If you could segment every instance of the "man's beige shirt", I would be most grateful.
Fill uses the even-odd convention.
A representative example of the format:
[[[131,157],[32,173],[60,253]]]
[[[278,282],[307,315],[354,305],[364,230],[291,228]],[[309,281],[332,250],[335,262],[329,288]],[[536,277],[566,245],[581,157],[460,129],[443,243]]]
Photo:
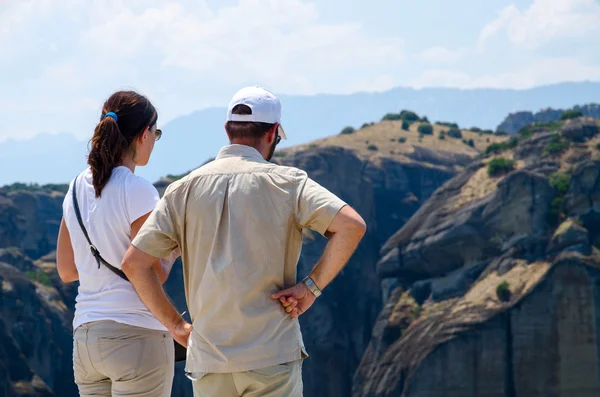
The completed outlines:
[[[271,299],[270,294],[297,283],[296,269],[302,246],[302,228],[308,228],[324,235],[334,217],[346,203],[309,178],[305,172],[296,168],[275,165],[264,160],[256,149],[242,145],[229,145],[221,149],[216,159],[169,186],[161,200],[131,244],[154,257],[166,258],[179,246],[182,255],[185,294],[194,329],[190,338],[186,372],[237,372],[266,367],[299,359],[306,356],[298,319],[291,319],[278,302]]]

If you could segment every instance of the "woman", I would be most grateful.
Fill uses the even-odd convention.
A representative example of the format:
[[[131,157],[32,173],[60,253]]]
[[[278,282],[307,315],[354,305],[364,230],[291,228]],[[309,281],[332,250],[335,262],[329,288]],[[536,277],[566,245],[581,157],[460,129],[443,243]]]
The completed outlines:
[[[159,200],[159,194],[150,182],[134,174],[135,167],[147,165],[155,143],[163,133],[156,128],[158,113],[146,97],[131,91],[120,91],[112,95],[104,104],[100,120],[95,129],[88,158],[89,167],[72,182],[63,204],[63,219],[60,226],[57,247],[57,261],[58,273],[64,282],[80,281],[75,307],[73,360],[75,379],[81,396],[170,396],[174,372],[174,356],[173,339],[167,330],[151,313],[142,302],[131,284],[117,274],[124,255],[131,242]],[[169,265],[164,269],[158,260],[154,267],[161,282],[166,280]],[[87,231],[87,238],[79,222],[76,209],[80,212],[82,225]]]

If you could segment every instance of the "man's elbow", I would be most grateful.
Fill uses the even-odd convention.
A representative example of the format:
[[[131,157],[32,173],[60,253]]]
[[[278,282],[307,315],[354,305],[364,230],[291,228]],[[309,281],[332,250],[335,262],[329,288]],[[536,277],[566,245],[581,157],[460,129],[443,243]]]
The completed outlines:
[[[121,268],[124,273],[129,277],[135,274],[139,270],[143,268],[151,268],[153,263],[154,258],[144,253],[131,244],[125,255],[121,264]]]
[[[358,238],[362,238],[365,235],[367,228],[366,222],[364,220],[353,208],[348,208],[346,215],[345,229],[356,235]]]

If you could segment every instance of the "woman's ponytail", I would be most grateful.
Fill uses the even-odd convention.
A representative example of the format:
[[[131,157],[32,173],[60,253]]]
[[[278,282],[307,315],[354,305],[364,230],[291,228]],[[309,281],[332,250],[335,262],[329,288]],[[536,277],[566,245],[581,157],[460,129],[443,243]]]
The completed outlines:
[[[103,189],[111,177],[113,169],[122,163],[124,158],[132,148],[132,143],[144,132],[145,128],[151,127],[156,121],[157,115],[154,107],[147,98],[133,91],[120,91],[115,93],[104,103],[102,115],[100,121],[96,127],[92,138],[88,161],[91,168],[93,184],[96,197],[100,197]]]
[[[88,159],[88,163],[91,168],[94,189],[96,193],[96,197],[100,197],[101,193],[111,176],[114,168],[121,163],[123,157],[129,148],[129,143],[120,131],[116,120],[112,117],[104,117],[98,124],[95,129],[91,142],[91,147]]]

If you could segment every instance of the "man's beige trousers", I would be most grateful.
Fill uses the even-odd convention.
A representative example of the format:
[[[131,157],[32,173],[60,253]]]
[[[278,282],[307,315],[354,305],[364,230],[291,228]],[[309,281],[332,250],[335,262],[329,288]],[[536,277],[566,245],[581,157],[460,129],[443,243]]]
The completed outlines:
[[[302,397],[303,386],[302,381],[302,360],[250,371],[231,373],[188,374],[193,384],[194,397]]]
[[[167,332],[136,327],[109,321],[98,321],[79,326],[74,333],[73,361],[75,381],[78,386],[81,397],[96,396],[108,397],[117,396],[158,397],[170,397],[174,372],[174,347],[171,335]]]

